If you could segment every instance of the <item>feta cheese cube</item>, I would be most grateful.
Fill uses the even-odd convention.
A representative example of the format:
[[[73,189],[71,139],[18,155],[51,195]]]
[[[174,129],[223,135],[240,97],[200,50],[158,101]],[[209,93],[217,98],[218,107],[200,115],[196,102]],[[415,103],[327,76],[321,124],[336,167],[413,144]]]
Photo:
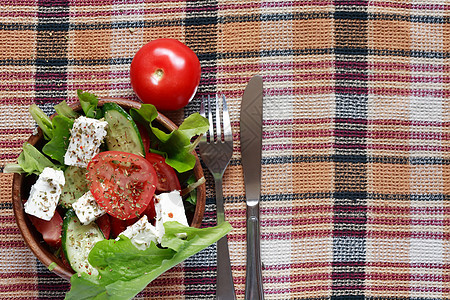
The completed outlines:
[[[83,225],[88,225],[99,217],[106,213],[97,203],[94,197],[90,191],[88,191],[81,197],[77,201],[72,204],[72,208],[73,208],[78,218]]]
[[[155,227],[157,234],[157,235],[159,238],[161,240],[165,233],[165,229],[163,223],[161,215],[161,212],[159,204],[156,201],[155,203],[155,210],[156,214],[155,219]]]
[[[140,250],[144,250],[148,248],[153,241],[156,245],[161,242],[161,237],[154,226],[150,223],[149,223],[146,214],[136,222],[132,225],[127,227],[126,230],[121,233],[130,239],[133,245]]]
[[[160,195],[156,195],[157,203],[155,204],[155,208],[157,212],[159,211],[161,215],[160,215],[162,223],[169,221],[176,221],[185,226],[189,226],[187,220],[183,203],[182,198],[179,191],[176,190],[168,193],[161,193]]]
[[[165,233],[164,223],[168,221],[176,221],[186,226],[189,226],[187,220],[181,195],[179,191],[173,191],[169,193],[163,193],[159,195],[155,195],[157,201],[155,202],[156,220],[155,226],[148,222],[147,216],[144,216],[131,226],[128,226],[126,230],[121,233],[129,238],[133,244],[140,250],[144,250],[148,247],[152,241],[156,244],[161,243],[162,238]],[[178,234],[180,238],[184,238],[187,234],[182,232]]]
[[[71,131],[71,135],[68,148],[65,154],[64,163],[67,165],[82,167],[87,167],[88,162],[100,151],[99,147],[107,133],[105,128],[108,124],[107,122],[81,116],[75,120]]]
[[[63,171],[57,170],[47,167],[43,171],[39,176],[35,184],[31,188],[29,197],[27,201],[24,205],[25,211],[26,213],[37,217],[47,221],[51,220],[53,216],[59,200],[65,180]]]

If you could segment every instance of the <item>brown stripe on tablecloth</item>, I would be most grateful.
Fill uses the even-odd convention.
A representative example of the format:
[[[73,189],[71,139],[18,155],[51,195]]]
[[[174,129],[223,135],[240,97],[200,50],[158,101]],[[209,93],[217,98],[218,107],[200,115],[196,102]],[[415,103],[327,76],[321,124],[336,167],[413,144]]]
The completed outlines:
[[[48,113],[53,113],[53,105],[67,99],[67,70],[68,62],[67,51],[69,23],[69,2],[65,0],[54,1],[48,0],[38,0],[37,22],[36,29],[37,33],[36,42],[36,58],[35,91],[35,102]]]
[[[35,102],[45,113],[50,114],[54,112],[53,106],[62,101],[67,99],[67,73],[68,61],[67,52],[69,24],[69,1],[63,0],[54,1],[48,0],[38,0],[37,22],[36,29],[37,33],[36,42],[36,56],[35,93]],[[51,295],[54,298],[63,298],[69,287],[69,282],[59,277],[49,270],[39,262],[37,262],[37,273],[39,297],[45,298]]]
[[[335,152],[334,156],[335,168],[334,172],[333,243],[332,299],[363,299],[365,292],[365,279],[367,203],[367,176],[366,172],[367,156],[366,150],[368,90],[367,85],[368,24],[367,1],[360,1],[353,3],[338,0],[334,1],[335,9],[334,17],[335,23],[335,82],[336,98],[335,111],[334,146]]]

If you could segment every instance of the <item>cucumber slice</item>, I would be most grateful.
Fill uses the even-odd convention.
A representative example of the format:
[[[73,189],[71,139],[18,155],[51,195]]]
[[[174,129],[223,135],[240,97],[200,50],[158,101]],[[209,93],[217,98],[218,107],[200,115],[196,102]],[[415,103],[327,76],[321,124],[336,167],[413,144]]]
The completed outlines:
[[[145,152],[143,143],[138,129],[135,123],[129,114],[121,107],[115,103],[106,103],[103,105],[104,117],[108,124],[107,129],[107,134],[105,139],[108,150],[122,151],[139,155],[145,157]]]
[[[86,178],[87,169],[74,166],[70,166],[64,171],[64,175],[66,182],[62,190],[60,198],[60,203],[63,207],[67,208],[71,208],[73,203],[79,198],[85,194],[89,189],[88,182]]]
[[[62,236],[62,247],[66,258],[75,272],[83,272],[97,276],[99,271],[89,264],[88,259],[89,252],[97,242],[105,239],[102,232],[94,221],[88,225],[82,225],[75,213],[73,209],[69,209],[66,214],[63,221]]]

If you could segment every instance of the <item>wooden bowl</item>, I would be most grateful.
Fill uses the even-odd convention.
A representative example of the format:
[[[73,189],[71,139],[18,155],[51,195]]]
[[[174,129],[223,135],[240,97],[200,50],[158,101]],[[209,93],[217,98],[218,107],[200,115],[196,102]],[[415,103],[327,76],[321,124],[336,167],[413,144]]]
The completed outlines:
[[[27,215],[24,211],[23,200],[28,198],[30,188],[34,181],[32,176],[26,176],[23,174],[14,174],[13,179],[12,193],[13,209],[16,221],[25,242],[38,259],[47,267],[54,262],[57,265],[51,270],[61,277],[69,280],[74,273],[72,269],[66,266],[60,259],[55,256],[50,248],[44,242],[40,233],[35,229]],[[197,188],[197,202],[194,214],[187,216],[192,227],[199,228],[202,222],[205,208],[205,201],[206,197],[205,184],[203,184]],[[101,106],[106,102],[115,102],[127,110],[131,108],[139,108],[141,103],[125,99],[117,98],[106,98],[99,100],[99,106]],[[156,120],[162,127],[171,130],[178,128],[172,121],[160,113]],[[38,128],[38,133],[29,137],[28,142],[38,148],[42,146],[44,140],[42,131]],[[194,153],[196,157],[196,164],[194,168],[194,174],[197,179],[203,177],[203,171],[198,156]],[[80,111],[81,107],[78,102],[70,106],[76,111]]]

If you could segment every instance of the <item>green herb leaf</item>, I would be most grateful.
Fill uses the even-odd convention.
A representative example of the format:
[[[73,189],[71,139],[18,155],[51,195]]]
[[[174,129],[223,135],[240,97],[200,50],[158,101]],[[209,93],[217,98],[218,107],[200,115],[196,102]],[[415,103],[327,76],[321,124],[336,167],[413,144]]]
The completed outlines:
[[[51,119],[47,116],[45,112],[42,111],[36,104],[32,104],[29,108],[29,111],[31,115],[43,132],[44,136],[47,140],[51,139],[53,135],[52,130],[53,130],[52,123]]]
[[[65,100],[54,106],[55,110],[58,115],[64,116],[68,118],[74,119],[78,117],[80,115],[72,109],[66,102]]]
[[[202,177],[198,180],[197,181],[195,177],[193,173],[186,181],[187,187],[181,191],[181,195],[185,196],[184,201],[191,204],[195,207],[195,206],[197,202],[197,187],[206,182],[205,178],[203,177]]]
[[[48,266],[48,270],[51,271],[52,271],[58,266],[56,262],[54,262],[50,263],[50,265]]]
[[[52,163],[49,159],[32,145],[26,141],[23,146],[23,150],[18,158],[18,163],[25,173],[39,175],[43,171],[45,167],[50,167],[56,169],[60,169],[56,165]]]
[[[96,95],[86,92],[81,91],[83,90],[78,89],[77,92],[78,97],[83,111],[84,112],[86,117],[100,119],[103,115],[102,110],[97,108],[98,103],[98,99]]]
[[[90,276],[84,273],[80,275],[76,274],[71,277],[71,289],[65,299],[131,299],[157,277],[169,269],[212,244],[228,233],[232,228],[230,224],[226,222],[216,227],[198,229],[184,226],[176,222],[165,222],[165,233],[160,248],[153,244],[145,250],[138,250],[127,237],[121,236],[120,241],[110,240],[99,241],[89,253],[89,262],[99,270],[100,277]],[[179,238],[180,232],[186,232],[186,239]]]
[[[195,149],[196,143],[191,143],[192,137],[203,134],[208,130],[209,126],[208,120],[197,113],[195,113],[186,118],[177,130],[167,133],[153,126],[152,123],[157,117],[157,112],[155,107],[150,104],[143,104],[140,109],[131,109],[130,112],[131,116],[138,122],[149,127],[154,136],[159,140],[157,151],[163,152],[165,157],[165,162],[181,173],[191,170],[195,166],[196,158],[191,152]]]
[[[3,173],[24,173],[24,171],[20,165],[18,164],[13,163],[9,163],[7,164],[6,164],[3,170]]]
[[[53,131],[53,136],[51,140],[42,148],[42,152],[48,156],[56,160],[62,164],[64,164],[64,156],[68,147],[71,135],[70,131],[73,125],[74,121],[71,119],[61,115],[57,115],[52,119]]]

